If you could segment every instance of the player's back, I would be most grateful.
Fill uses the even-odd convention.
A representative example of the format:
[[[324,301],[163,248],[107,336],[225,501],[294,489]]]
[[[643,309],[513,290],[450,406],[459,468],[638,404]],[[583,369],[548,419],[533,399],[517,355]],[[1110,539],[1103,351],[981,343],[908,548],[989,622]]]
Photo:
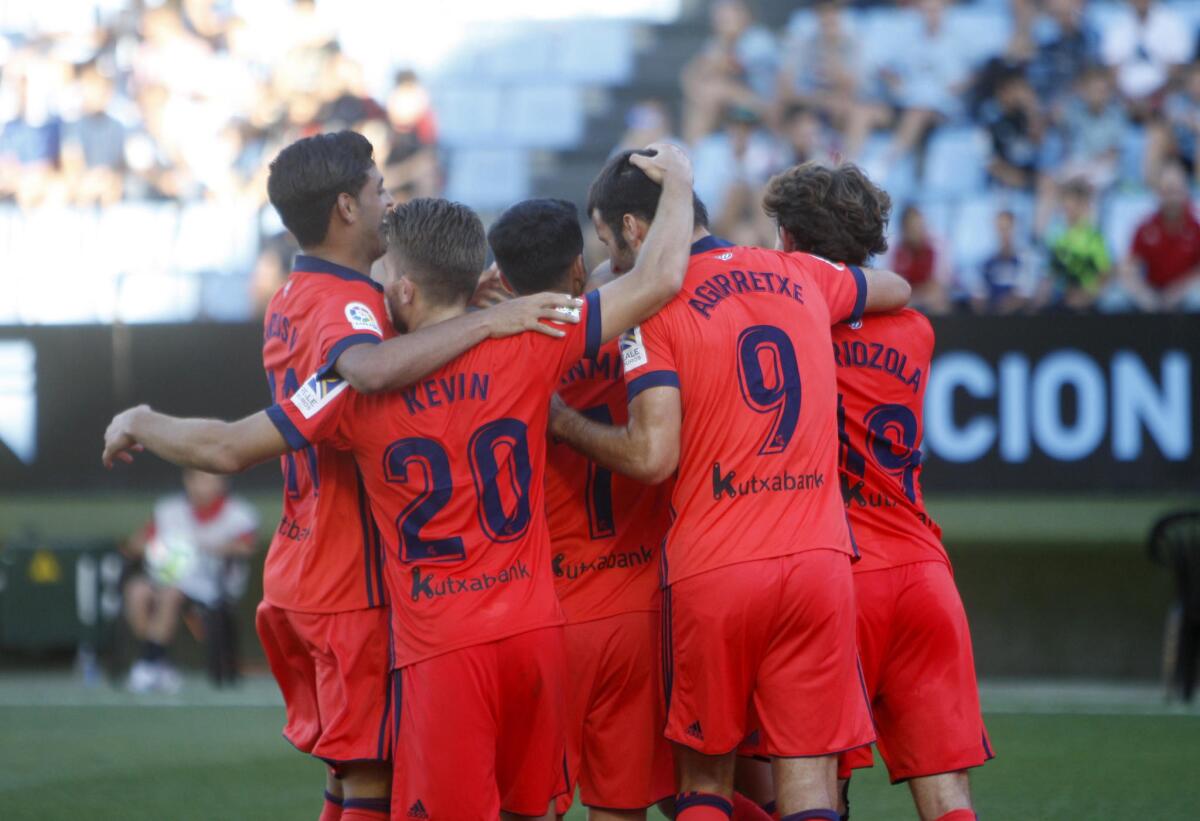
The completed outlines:
[[[927,318],[915,310],[905,309],[891,314],[867,316],[859,323],[837,325],[833,332],[833,351],[838,377],[839,463],[843,496],[861,558],[854,571],[861,572],[919,561],[948,560],[940,540],[941,530],[926,512],[920,482],[922,464],[923,402],[934,346],[934,332]]]
[[[308,419],[293,402],[285,412],[303,442],[327,440],[351,449],[361,469],[376,520],[382,524],[387,584],[392,594],[394,667],[402,667],[440,654],[564,622],[553,585],[543,489],[549,400],[565,370],[586,354],[595,356],[600,335],[599,298],[590,298],[581,324],[564,326],[568,335],[561,340],[533,333],[485,341],[401,392],[370,395],[348,394],[333,413],[316,412]]]
[[[264,600],[278,608],[329,614],[385,605],[379,540],[352,456],[321,443],[281,458],[284,482],[283,510],[264,567]],[[264,321],[263,363],[273,401],[280,402],[287,398],[316,407],[329,400],[329,390],[347,390],[346,383],[323,381],[312,376],[352,345],[375,342],[392,334],[386,322],[386,308],[380,286],[359,273],[320,259],[301,255],[285,285],[271,298]]]
[[[670,482],[651,487],[598,466],[564,443],[552,443],[548,450],[545,488],[547,517],[552,546],[552,562],[559,599],[567,619],[574,623],[622,613],[658,609],[660,597],[659,574],[661,542],[669,524]],[[604,345],[594,359],[581,359],[563,376],[558,393],[565,403],[597,421],[623,426],[628,420],[627,399],[620,351],[616,339]]]
[[[819,548],[853,552],[836,480],[836,380],[828,350],[831,322],[861,311],[866,289],[860,273],[812,256],[733,246],[711,237],[696,243],[682,292],[656,316],[644,323],[624,351],[630,396],[655,385],[678,384],[683,410],[680,462],[673,503],[677,515],[666,542],[669,582],[725,565]]]

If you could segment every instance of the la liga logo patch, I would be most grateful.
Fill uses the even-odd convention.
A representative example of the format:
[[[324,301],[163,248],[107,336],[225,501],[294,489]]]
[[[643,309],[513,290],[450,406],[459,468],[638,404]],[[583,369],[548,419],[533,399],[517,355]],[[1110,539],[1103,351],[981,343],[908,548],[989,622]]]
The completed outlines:
[[[345,306],[345,315],[351,327],[356,330],[369,331],[382,337],[382,331],[373,313],[368,306],[360,302],[351,302]]]

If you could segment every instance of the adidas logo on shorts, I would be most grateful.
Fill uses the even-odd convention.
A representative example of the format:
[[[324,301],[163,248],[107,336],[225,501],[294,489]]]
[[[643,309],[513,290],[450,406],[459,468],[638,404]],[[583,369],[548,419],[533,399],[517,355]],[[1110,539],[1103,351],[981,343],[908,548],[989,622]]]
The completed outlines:
[[[423,819],[427,821],[430,817],[425,808],[421,800],[417,800],[410,808],[407,814],[407,817],[415,819]]]
[[[686,735],[694,738],[698,740],[703,741],[704,738],[700,722],[697,720],[686,729]]]

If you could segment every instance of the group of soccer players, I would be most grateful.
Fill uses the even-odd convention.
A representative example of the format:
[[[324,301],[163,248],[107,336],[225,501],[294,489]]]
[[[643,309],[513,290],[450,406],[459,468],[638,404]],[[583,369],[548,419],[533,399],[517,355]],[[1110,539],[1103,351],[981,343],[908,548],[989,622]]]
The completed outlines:
[[[870,763],[874,736],[894,781],[909,780],[921,819],[973,820],[965,771],[991,757],[979,710],[967,625],[936,526],[924,512],[919,486],[921,401],[932,354],[932,331],[924,318],[903,308],[910,290],[896,275],[860,267],[883,243],[890,202],[857,169],[798,166],[773,180],[764,206],[779,224],[780,250],[737,247],[710,235],[684,153],[669,144],[614,156],[593,182],[586,209],[610,259],[589,277],[575,207],[561,200],[529,200],[510,207],[487,232],[470,208],[441,199],[391,204],[365,138],[345,132],[306,138],[284,149],[270,167],[269,198],[304,250],[265,316],[263,358],[274,405],[238,422],[175,418],[138,406],[115,417],[106,434],[105,464],[144,448],[178,464],[227,473],[281,455],[285,490],[283,514],[268,555],[256,626],[287,707],[286,739],[329,765],[322,819],[495,819],[562,815],[577,789],[593,818],[640,819],[654,803],[681,821],[772,815],[789,820],[846,818],[849,772]],[[504,283],[520,297],[473,312],[489,245]],[[380,283],[367,275],[382,257]]]

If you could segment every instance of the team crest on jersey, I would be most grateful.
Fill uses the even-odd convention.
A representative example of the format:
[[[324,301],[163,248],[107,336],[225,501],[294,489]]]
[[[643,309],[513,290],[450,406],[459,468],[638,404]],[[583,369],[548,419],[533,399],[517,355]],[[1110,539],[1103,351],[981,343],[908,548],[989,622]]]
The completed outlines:
[[[359,330],[369,331],[382,337],[382,331],[372,311],[364,304],[360,302],[351,302],[345,306],[345,315],[352,328]]]
[[[291,400],[300,411],[305,419],[310,419],[348,387],[348,383],[334,375],[321,376],[315,373],[292,395]]]
[[[619,346],[621,353],[624,370],[627,373],[648,364],[648,356],[643,343],[640,326],[636,326],[620,335]]]
[[[861,319],[858,319],[848,323],[850,329],[855,330],[861,329],[863,323]]]
[[[727,261],[733,258],[733,252],[725,252],[718,255],[715,258],[721,261]]]

